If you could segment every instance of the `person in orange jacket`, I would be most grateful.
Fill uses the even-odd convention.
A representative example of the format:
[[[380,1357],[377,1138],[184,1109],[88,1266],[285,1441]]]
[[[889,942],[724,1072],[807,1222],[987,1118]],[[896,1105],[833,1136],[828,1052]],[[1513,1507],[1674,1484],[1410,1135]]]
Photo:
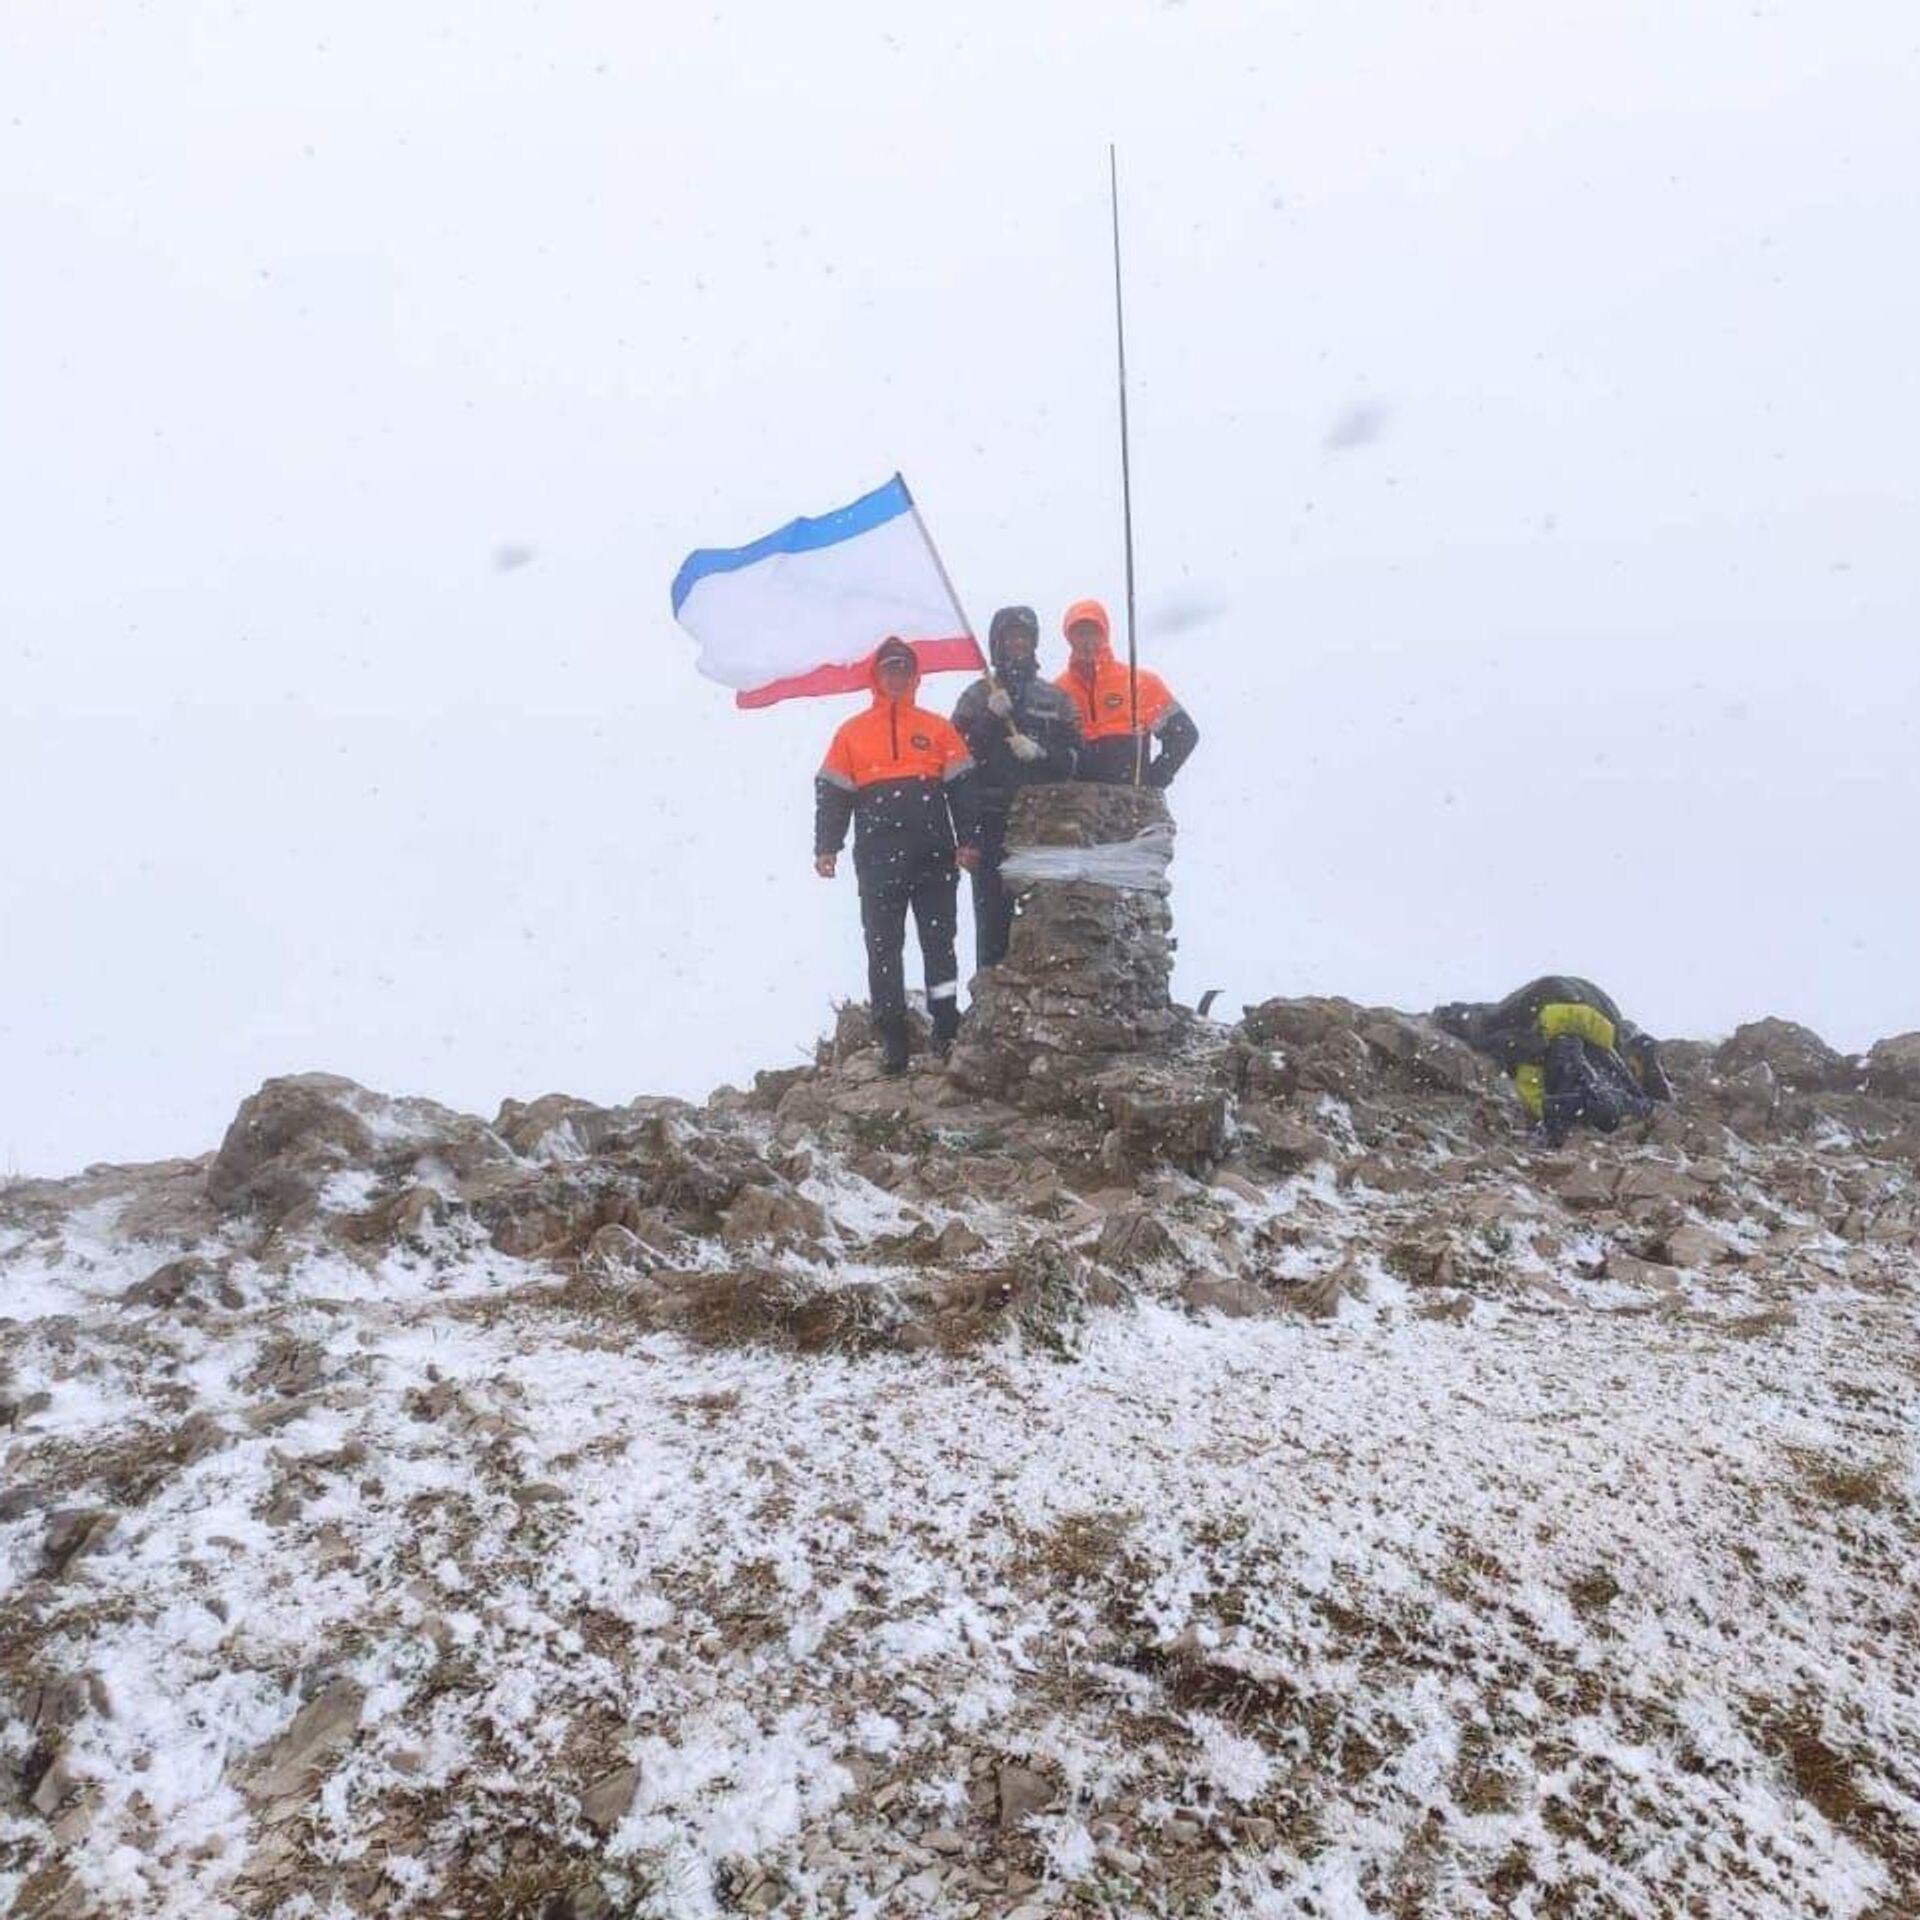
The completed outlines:
[[[1077,601],[1065,614],[1062,627],[1070,647],[1069,665],[1054,683],[1074,701],[1084,742],[1077,769],[1078,780],[1113,784],[1140,784],[1165,789],[1199,742],[1198,728],[1158,676],[1142,668],[1137,675],[1139,736],[1135,738],[1129,669],[1112,654],[1108,614],[1100,601]]]
[[[837,729],[815,782],[814,867],[822,878],[833,879],[850,821],[868,963],[870,1004],[887,1074],[906,1071],[908,1050],[903,951],[907,914],[912,912],[921,944],[934,1050],[944,1058],[958,1029],[957,868],[973,869],[978,862],[980,829],[974,764],[960,735],[947,720],[914,704],[921,671],[911,646],[890,636],[873,655],[873,703]]]

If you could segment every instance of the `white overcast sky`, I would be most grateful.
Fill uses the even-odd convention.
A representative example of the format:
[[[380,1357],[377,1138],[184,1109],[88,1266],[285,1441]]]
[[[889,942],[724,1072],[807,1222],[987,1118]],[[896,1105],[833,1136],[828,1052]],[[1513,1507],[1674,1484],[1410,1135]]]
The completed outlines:
[[[1177,795],[1181,995],[1334,992],[1411,1007],[1501,993],[1543,969],[1589,972],[1656,1033],[1712,1034],[1777,1011],[1852,1047],[1920,1023],[1920,556],[1919,13],[1899,0],[1230,4],[712,5],[333,0],[326,6],[9,0],[0,37],[0,1172],[204,1150],[262,1077],[316,1067],[488,1113],[504,1094],[691,1092],[790,1060],[863,979],[852,885],[810,875],[810,776],[844,700],[739,714],[668,618],[668,582],[688,548],[740,543],[906,471],[978,625],[1004,600],[1040,608],[1052,660],[1069,599],[1122,596],[1105,187],[1106,140],[1122,149],[1144,648],[1204,731]]]

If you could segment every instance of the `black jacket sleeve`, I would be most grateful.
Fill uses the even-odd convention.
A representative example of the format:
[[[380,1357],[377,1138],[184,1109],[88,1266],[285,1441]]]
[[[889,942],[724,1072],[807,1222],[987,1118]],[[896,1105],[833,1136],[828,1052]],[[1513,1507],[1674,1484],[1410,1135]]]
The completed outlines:
[[[1146,772],[1146,784],[1163,789],[1167,788],[1200,741],[1197,726],[1183,708],[1175,706],[1167,715],[1157,735],[1159,750]]]
[[[816,856],[839,852],[844,845],[853,812],[854,793],[822,775],[815,778],[814,851]]]
[[[981,818],[978,768],[970,767],[944,782],[944,794],[951,818],[957,845],[977,847],[981,844]]]

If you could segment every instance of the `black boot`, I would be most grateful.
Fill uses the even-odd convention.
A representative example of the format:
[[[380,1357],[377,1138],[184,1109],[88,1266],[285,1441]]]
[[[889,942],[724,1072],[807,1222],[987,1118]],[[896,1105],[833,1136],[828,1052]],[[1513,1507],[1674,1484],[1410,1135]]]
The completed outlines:
[[[956,998],[944,997],[931,1001],[931,1045],[933,1053],[942,1060],[947,1058],[959,1028],[960,1016]]]
[[[882,1072],[889,1076],[898,1076],[907,1072],[909,1055],[907,1016],[903,1013],[878,1016],[874,1023],[880,1050]]]

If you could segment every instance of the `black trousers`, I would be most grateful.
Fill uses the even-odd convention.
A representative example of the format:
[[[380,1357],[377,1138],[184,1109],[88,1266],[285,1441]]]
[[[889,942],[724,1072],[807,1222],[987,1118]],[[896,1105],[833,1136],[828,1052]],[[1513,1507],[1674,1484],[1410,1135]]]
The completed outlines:
[[[911,910],[922,951],[929,1005],[937,1014],[941,1001],[957,1006],[957,870],[949,857],[907,874],[860,875],[861,914],[868,961],[870,1003],[875,1019],[902,1016],[906,1010],[903,958],[906,917]]]
[[[1001,879],[1000,868],[1006,852],[1007,816],[988,813],[982,818],[980,863],[970,876],[975,920],[977,968],[985,969],[996,965],[1007,956],[1014,913],[1014,897]]]

